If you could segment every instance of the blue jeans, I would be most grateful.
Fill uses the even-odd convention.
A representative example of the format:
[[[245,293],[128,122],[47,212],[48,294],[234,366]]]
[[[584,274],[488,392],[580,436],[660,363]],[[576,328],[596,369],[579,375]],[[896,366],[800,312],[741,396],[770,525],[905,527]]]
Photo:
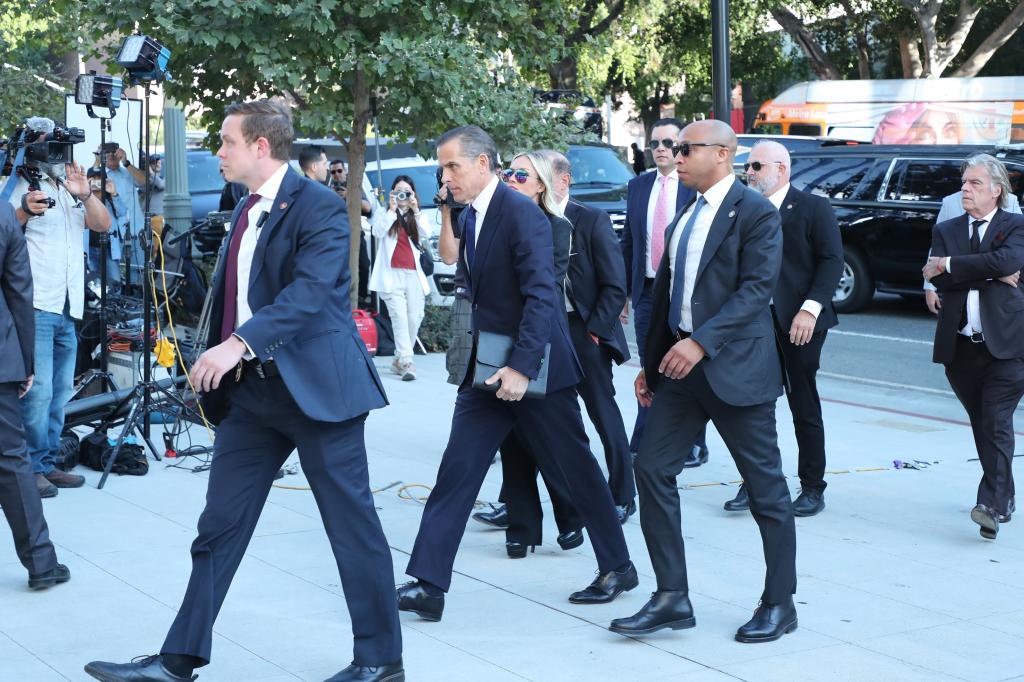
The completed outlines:
[[[72,394],[77,347],[77,341],[74,323],[65,304],[63,315],[35,310],[35,352],[34,381],[31,389],[21,401],[26,440],[34,472],[46,474],[53,470],[64,421],[65,406]]]

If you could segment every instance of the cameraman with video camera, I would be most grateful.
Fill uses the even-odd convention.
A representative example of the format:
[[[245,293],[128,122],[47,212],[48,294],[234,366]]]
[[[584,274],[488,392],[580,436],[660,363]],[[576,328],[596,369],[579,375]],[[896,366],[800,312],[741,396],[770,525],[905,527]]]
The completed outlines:
[[[7,182],[16,183],[10,196],[18,223],[23,226],[34,285],[33,302],[35,313],[35,379],[21,403],[26,439],[35,475],[36,486],[41,497],[56,497],[58,488],[81,487],[84,477],[64,473],[54,467],[64,421],[64,408],[72,393],[77,344],[74,320],[82,319],[84,304],[84,228],[103,233],[111,227],[111,216],[100,200],[92,193],[85,171],[79,164],[60,161],[70,159],[71,144],[85,140],[80,130],[58,128],[51,119],[37,117],[27,119],[25,164]]]

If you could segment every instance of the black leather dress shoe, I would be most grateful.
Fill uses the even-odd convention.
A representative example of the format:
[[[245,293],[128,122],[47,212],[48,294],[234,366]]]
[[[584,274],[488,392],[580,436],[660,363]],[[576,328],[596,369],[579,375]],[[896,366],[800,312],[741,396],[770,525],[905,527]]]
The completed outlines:
[[[736,641],[747,643],[755,643],[776,641],[784,635],[797,629],[798,620],[794,602],[791,597],[781,603],[773,605],[763,603],[759,605],[750,621],[739,628],[735,636]]]
[[[744,511],[749,510],[749,497],[746,489],[745,484],[741,484],[735,497],[724,504],[724,509],[727,511]]]
[[[557,536],[557,542],[561,548],[566,551],[576,548],[582,545],[584,541],[584,535],[582,529],[565,532]]]
[[[686,593],[679,591],[658,591],[653,593],[650,600],[632,617],[616,619],[612,621],[608,629],[613,632],[631,635],[640,635],[653,633],[668,628],[675,630],[691,628],[696,624],[691,603]]]
[[[197,679],[199,675],[192,675],[188,677],[180,677],[169,672],[163,665],[159,655],[151,655],[136,659],[130,663],[120,664],[98,661],[91,662],[85,666],[85,672],[101,682],[183,682]]]
[[[474,520],[497,529],[507,529],[509,526],[509,517],[506,505],[502,504],[496,505],[491,504],[491,511],[474,513],[472,517]]]
[[[517,559],[526,557],[528,550],[532,553],[535,549],[535,545],[528,545],[524,543],[512,541],[506,541],[506,551],[509,558]]]
[[[684,461],[683,468],[692,468],[700,466],[708,461],[709,452],[706,446],[702,446],[694,445],[690,453]]]
[[[70,581],[70,572],[67,566],[58,563],[54,568],[46,572],[29,576],[28,583],[29,588],[33,590],[39,590],[48,588],[60,583],[64,583]]]
[[[444,594],[437,597],[430,595],[424,587],[417,581],[412,581],[402,586],[397,589],[398,607],[400,611],[412,612],[426,620],[436,622],[441,620],[444,608]]]
[[[793,511],[795,516],[804,517],[814,516],[824,510],[825,506],[823,498],[823,491],[817,490],[802,490],[793,504]]]
[[[354,663],[336,674],[324,682],[405,682],[405,676],[402,661],[380,666],[359,666]]]
[[[970,515],[972,520],[980,526],[980,533],[983,538],[990,539],[995,539],[998,533],[1000,520],[998,513],[985,505],[978,504],[972,510]]]
[[[1015,502],[1014,498],[1011,498],[1007,506],[1007,512],[1004,514],[999,514],[998,519],[1001,524],[1010,522],[1012,515],[1015,511]]]
[[[598,604],[612,602],[620,593],[634,589],[639,583],[637,572],[630,561],[625,571],[609,571],[598,576],[588,587],[581,591],[573,593],[569,598],[570,602],[576,604]]]
[[[626,505],[620,506],[616,506],[616,511],[620,524],[623,525],[628,521],[629,517],[636,513],[636,501],[631,501]]]

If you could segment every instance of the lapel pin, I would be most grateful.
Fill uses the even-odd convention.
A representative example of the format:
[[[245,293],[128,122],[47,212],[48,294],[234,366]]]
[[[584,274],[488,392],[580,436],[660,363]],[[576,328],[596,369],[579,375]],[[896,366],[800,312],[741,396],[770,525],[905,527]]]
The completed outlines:
[[[788,209],[792,209],[793,208],[793,204],[789,204],[785,207]]]
[[[288,205],[286,202],[282,202],[279,206],[280,209],[282,210],[286,209]]]
[[[729,218],[731,218],[735,217],[736,213],[736,211],[735,210],[731,210],[728,215]]]

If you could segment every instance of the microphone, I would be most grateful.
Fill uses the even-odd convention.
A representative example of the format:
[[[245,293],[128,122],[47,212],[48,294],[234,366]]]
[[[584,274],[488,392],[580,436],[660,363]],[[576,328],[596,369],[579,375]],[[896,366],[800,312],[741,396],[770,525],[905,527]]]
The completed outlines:
[[[269,217],[269,212],[265,211],[262,211],[256,223],[256,228],[261,229],[267,221]]]

